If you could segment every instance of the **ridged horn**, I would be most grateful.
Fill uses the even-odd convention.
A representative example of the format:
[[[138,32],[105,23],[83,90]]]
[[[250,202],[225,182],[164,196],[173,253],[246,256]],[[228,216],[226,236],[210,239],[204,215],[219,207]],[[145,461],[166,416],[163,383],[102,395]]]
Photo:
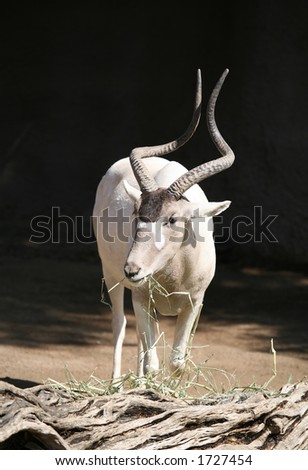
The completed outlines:
[[[169,186],[168,191],[178,199],[182,196],[182,194],[195,184],[228,168],[233,164],[235,157],[233,151],[225,141],[219,131],[216,124],[215,117],[215,107],[217,99],[225,79],[229,71],[227,68],[218,81],[209,99],[206,113],[207,125],[211,139],[222,156],[221,157],[206,163],[200,165],[185,173]]]
[[[197,76],[196,95],[192,119],[188,127],[182,136],[177,139],[165,144],[155,146],[139,147],[132,150],[129,158],[135,176],[142,192],[149,192],[157,190],[158,186],[153,178],[148,171],[142,160],[144,158],[164,155],[173,152],[188,142],[195,132],[199,122],[201,113],[202,89],[201,69],[198,69]]]

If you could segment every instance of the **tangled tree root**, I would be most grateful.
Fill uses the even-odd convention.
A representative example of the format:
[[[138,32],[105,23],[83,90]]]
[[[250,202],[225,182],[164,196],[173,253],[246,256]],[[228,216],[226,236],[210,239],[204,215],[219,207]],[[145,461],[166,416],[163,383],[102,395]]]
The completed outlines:
[[[24,390],[15,387],[4,382],[0,382],[0,449],[106,449],[110,450],[151,449],[290,449],[308,449],[308,381],[283,387],[279,393],[268,395],[261,392],[255,393],[242,393],[213,397],[190,404],[178,399],[167,398],[149,390],[132,390],[110,396],[76,399],[66,392],[56,390],[49,386],[43,385]]]

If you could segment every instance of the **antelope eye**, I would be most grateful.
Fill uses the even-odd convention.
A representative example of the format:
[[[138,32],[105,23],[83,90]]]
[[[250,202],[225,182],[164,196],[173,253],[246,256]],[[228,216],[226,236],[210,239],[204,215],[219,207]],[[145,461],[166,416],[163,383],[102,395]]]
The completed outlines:
[[[169,220],[170,225],[171,224],[175,224],[176,222],[176,218],[174,217],[170,217]]]

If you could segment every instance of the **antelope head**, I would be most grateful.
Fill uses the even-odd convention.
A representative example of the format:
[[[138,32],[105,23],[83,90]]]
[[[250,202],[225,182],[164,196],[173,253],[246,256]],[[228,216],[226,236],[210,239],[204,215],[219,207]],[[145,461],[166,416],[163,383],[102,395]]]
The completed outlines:
[[[221,155],[217,159],[204,163],[188,171],[177,179],[167,188],[159,187],[141,159],[156,156],[161,156],[173,152],[188,141],[194,134],[200,119],[202,94],[201,73],[198,69],[195,104],[192,119],[185,133],[179,138],[166,144],[148,147],[141,147],[133,149],[130,155],[130,162],[140,190],[133,187],[124,180],[124,185],[127,193],[134,203],[135,207],[136,227],[135,237],[124,267],[125,275],[134,286],[141,285],[147,277],[163,269],[174,256],[182,245],[185,238],[187,226],[194,217],[209,218],[220,213],[230,206],[230,201],[193,203],[188,201],[184,194],[189,188],[205,179],[230,167],[234,160],[234,153],[222,137],[217,127],[214,114],[216,101],[228,71],[227,68],[217,83],[209,99],[206,114],[208,129],[212,140]]]

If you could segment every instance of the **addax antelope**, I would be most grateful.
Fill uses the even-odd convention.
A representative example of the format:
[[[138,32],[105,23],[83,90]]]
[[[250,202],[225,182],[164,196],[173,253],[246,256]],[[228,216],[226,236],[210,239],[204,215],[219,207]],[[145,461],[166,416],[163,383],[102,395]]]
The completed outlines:
[[[161,157],[178,149],[192,137],[199,123],[201,111],[201,71],[198,71],[195,103],[192,119],[186,131],[180,138],[163,145],[133,148],[129,156],[114,163],[99,183],[93,215],[99,254],[102,262],[104,279],[109,292],[113,315],[114,356],[113,361],[113,379],[121,376],[121,359],[126,323],[124,308],[124,288],[131,289],[139,343],[138,370],[140,375],[159,370],[159,362],[155,345],[155,327],[151,308],[155,308],[160,314],[177,316],[173,345],[170,355],[170,370],[175,373],[183,369],[191,333],[202,305],[204,294],[214,275],[216,262],[212,225],[212,217],[227,209],[231,201],[209,202],[198,183],[207,178],[230,167],[235,155],[218,130],[214,115],[216,100],[228,72],[227,68],[216,85],[209,99],[206,115],[209,134],[219,153],[219,157],[189,170],[180,164]],[[152,289],[153,282],[159,285],[160,289]]]

